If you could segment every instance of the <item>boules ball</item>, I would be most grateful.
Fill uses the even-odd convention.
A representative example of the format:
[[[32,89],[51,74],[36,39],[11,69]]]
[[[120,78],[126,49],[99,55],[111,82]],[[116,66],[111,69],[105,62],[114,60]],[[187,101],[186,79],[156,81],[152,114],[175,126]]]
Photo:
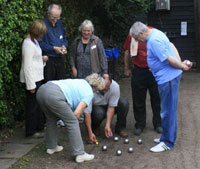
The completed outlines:
[[[107,151],[107,145],[103,145],[102,147],[102,151]]]
[[[138,144],[142,144],[142,139],[140,137],[137,141]]]
[[[190,61],[186,61],[186,64],[189,68],[191,66],[191,62]]]
[[[133,153],[133,147],[129,147],[128,149],[128,153]]]
[[[116,153],[117,157],[118,156],[122,155],[122,151],[121,150],[117,150]]]
[[[127,138],[124,139],[124,144],[128,144],[129,143],[129,139]]]
[[[113,138],[116,143],[119,139],[120,138],[116,136]]]

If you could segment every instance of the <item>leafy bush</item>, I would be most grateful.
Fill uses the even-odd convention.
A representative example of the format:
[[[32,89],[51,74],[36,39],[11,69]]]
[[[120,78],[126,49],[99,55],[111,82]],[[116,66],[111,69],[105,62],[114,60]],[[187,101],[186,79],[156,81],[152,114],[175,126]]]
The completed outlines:
[[[21,47],[22,41],[26,34],[27,30],[29,26],[32,21],[41,17],[41,13],[37,12],[42,10],[43,4],[43,0],[25,0],[27,1],[21,0],[0,0],[0,44],[0,104],[0,128],[12,125],[16,119],[16,117],[23,117],[24,102],[25,102],[23,93],[22,86],[19,82],[19,75],[21,56]]]

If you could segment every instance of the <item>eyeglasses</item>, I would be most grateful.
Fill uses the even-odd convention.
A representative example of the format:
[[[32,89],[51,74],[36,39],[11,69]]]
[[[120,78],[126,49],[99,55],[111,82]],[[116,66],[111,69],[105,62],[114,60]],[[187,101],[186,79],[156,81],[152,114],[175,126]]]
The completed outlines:
[[[56,16],[49,15],[51,19],[56,20],[60,19],[60,17],[54,17]]]

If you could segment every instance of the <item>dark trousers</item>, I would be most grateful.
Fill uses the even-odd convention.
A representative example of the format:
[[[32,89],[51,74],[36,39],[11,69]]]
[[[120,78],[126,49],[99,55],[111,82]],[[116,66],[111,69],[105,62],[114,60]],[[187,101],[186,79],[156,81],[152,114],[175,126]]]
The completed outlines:
[[[66,75],[65,62],[65,58],[63,57],[49,57],[48,61],[46,62],[46,66],[44,68],[44,78],[45,84],[47,81],[54,80],[66,79]]]
[[[39,87],[41,86],[42,82],[42,81],[36,83],[36,92],[33,94],[30,93],[30,91],[26,90],[26,96],[25,119],[25,124],[26,132],[25,130],[26,136],[30,136],[44,129],[44,115],[42,111],[40,109],[39,105],[36,100],[36,93]]]
[[[118,104],[116,108],[115,109],[115,114],[117,114],[117,120],[115,128],[115,132],[119,132],[124,129],[126,128],[126,119],[129,109],[129,102],[127,98],[124,99],[120,98],[118,102]],[[92,105],[92,111],[91,115],[92,121],[92,129],[96,129],[96,128],[100,127],[101,124],[104,119],[106,119],[107,114],[107,110],[108,106],[107,105],[105,106],[94,105],[93,107]]]
[[[140,128],[142,129],[146,127],[146,100],[147,90],[149,90],[151,105],[153,113],[153,120],[152,118],[154,128],[161,126],[160,107],[160,98],[158,90],[157,84],[154,77],[151,72],[148,68],[140,68],[136,66],[135,66],[132,72],[132,78],[131,83],[132,91],[133,107],[134,115],[136,123],[135,126],[136,128]]]

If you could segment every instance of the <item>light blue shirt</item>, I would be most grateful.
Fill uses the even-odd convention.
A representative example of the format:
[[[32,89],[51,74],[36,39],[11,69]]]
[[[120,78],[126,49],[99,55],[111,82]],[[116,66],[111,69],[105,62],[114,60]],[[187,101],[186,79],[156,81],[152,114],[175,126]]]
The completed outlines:
[[[89,105],[93,97],[93,91],[91,87],[87,81],[83,79],[65,79],[67,80],[62,80],[50,81],[53,83],[59,86],[64,94],[68,103],[74,111],[80,102],[81,101],[85,102],[87,106]]]
[[[176,59],[179,59],[177,58],[176,57],[174,51],[169,40],[166,35],[162,32],[156,29],[152,29],[152,30],[151,34],[147,37],[147,61],[148,65],[152,72],[158,84],[162,84],[171,80],[172,80],[178,76],[182,73],[182,70],[174,67],[167,61],[168,57],[171,56]]]

